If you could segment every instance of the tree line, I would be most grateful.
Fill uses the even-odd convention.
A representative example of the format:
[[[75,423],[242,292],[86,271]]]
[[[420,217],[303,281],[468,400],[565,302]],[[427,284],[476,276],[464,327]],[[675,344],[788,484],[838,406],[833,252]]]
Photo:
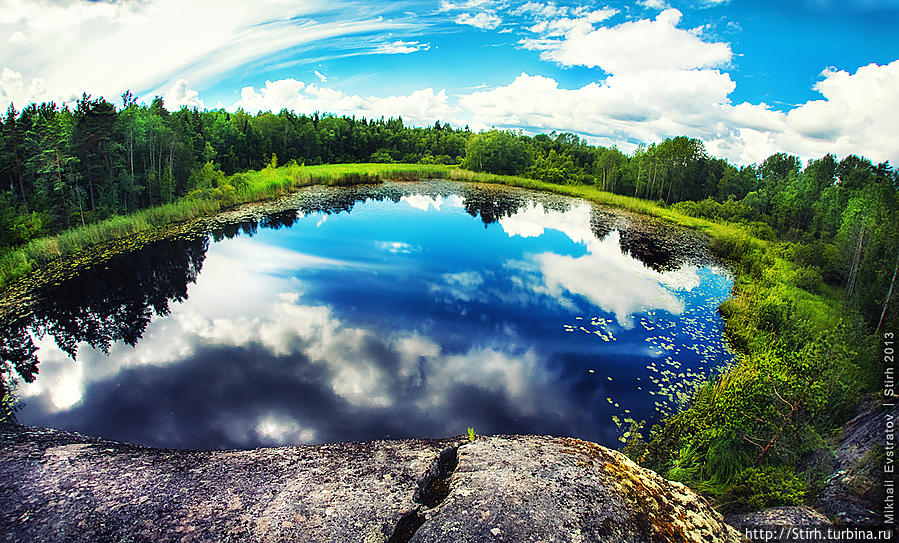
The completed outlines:
[[[128,91],[119,105],[85,95],[71,108],[50,103],[32,104],[18,112],[12,104],[0,122],[0,251],[64,229],[172,201],[195,191],[225,185],[225,176],[280,163],[317,164],[363,162],[392,162],[458,164],[471,170],[524,176],[552,183],[593,185],[604,191],[657,201],[688,215],[746,224],[757,237],[790,241],[790,256],[800,266],[801,284],[814,291],[828,284],[843,286],[873,327],[883,314],[899,254],[899,176],[892,166],[852,155],[839,160],[832,153],[803,165],[797,157],[778,152],[759,164],[739,167],[709,155],[700,140],[681,136],[637,148],[631,155],[612,147],[593,145],[571,133],[533,135],[495,130],[478,133],[439,122],[427,127],[408,127],[401,118],[373,119],[282,111],[278,113],[191,109],[167,110],[161,97],[143,105]]]
[[[369,162],[459,163],[470,133],[438,122],[427,128],[406,127],[401,118],[371,120],[315,114],[302,116],[286,110],[251,115],[243,111],[180,109],[170,113],[159,96],[148,106],[138,103],[130,93],[124,94],[119,108],[102,98],[82,97],[72,109],[51,103],[33,104],[18,112],[11,104],[0,126],[0,250],[41,236],[154,205],[168,203],[210,183],[220,171],[224,175],[260,168],[277,160],[308,164]]]

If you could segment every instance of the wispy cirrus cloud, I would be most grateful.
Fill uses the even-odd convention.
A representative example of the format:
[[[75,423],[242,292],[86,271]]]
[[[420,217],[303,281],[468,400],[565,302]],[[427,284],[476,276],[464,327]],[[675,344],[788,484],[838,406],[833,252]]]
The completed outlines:
[[[22,105],[33,100],[71,101],[85,91],[113,98],[128,88],[139,93],[164,93],[181,79],[196,85],[207,84],[238,68],[302,46],[344,47],[352,54],[371,53],[351,40],[337,45],[335,38],[412,33],[428,24],[401,14],[385,15],[383,8],[353,1],[287,0],[248,3],[232,0],[198,0],[187,3],[175,0],[100,2],[85,0],[7,0],[0,3],[0,38],[8,44],[0,50],[0,98]],[[381,52],[404,52],[387,44]],[[400,42],[409,47],[422,47],[416,42]]]

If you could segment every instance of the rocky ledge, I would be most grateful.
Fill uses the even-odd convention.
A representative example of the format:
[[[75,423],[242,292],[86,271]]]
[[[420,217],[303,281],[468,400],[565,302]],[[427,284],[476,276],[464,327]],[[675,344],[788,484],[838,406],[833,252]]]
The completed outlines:
[[[415,541],[615,542],[740,541],[740,535],[691,490],[636,465],[620,453],[577,439],[533,436],[480,436],[473,442],[461,439],[382,441],[273,448],[244,451],[188,451],[145,448],[53,430],[14,426],[0,427],[0,541],[327,541],[392,542]]]

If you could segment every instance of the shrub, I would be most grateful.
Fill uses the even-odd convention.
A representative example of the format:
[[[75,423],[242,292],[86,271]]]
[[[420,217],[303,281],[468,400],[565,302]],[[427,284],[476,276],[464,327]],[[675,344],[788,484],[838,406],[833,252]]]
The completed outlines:
[[[815,293],[819,291],[822,281],[822,276],[821,269],[816,266],[800,267],[796,273],[796,278],[795,282],[798,287],[810,292]]]
[[[373,153],[372,153],[368,160],[372,163],[394,163],[396,162],[390,154],[385,150],[379,150]]]
[[[842,281],[842,274],[837,247],[832,244],[820,241],[816,241],[806,245],[795,245],[791,260],[800,266],[811,267],[815,267],[819,269],[822,279],[832,284],[840,284]]]
[[[722,495],[722,500],[728,510],[756,510],[774,506],[799,505],[803,503],[807,489],[805,482],[792,470],[788,468],[769,466],[745,468],[738,476],[735,481]]]
[[[769,224],[757,221],[753,221],[745,224],[747,225],[750,234],[756,238],[769,241],[777,238],[777,233]]]
[[[232,176],[229,180],[230,185],[234,187],[238,194],[242,194],[246,193],[249,187],[249,178],[247,174],[243,173],[239,173]]]
[[[739,262],[744,255],[748,253],[752,245],[750,238],[744,232],[735,232],[733,233],[727,233],[713,239],[710,245],[710,249],[718,256],[732,261]]]

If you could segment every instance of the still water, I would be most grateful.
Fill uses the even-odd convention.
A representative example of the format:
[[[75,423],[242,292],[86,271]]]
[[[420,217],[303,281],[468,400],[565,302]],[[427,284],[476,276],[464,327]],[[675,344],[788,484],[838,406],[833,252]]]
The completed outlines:
[[[223,216],[205,233],[159,242],[91,269],[57,286],[44,289],[26,317],[7,323],[0,355],[23,368],[35,363],[40,372],[32,383],[19,382],[20,423],[54,427],[141,444],[177,448],[231,448],[385,438],[440,437],[464,433],[469,425],[479,433],[528,433],[570,435],[616,447],[634,419],[655,422],[678,405],[698,380],[730,361],[717,308],[732,290],[732,278],[706,256],[702,240],[686,232],[576,200],[513,189],[434,181],[345,188],[309,188],[284,201]]]

